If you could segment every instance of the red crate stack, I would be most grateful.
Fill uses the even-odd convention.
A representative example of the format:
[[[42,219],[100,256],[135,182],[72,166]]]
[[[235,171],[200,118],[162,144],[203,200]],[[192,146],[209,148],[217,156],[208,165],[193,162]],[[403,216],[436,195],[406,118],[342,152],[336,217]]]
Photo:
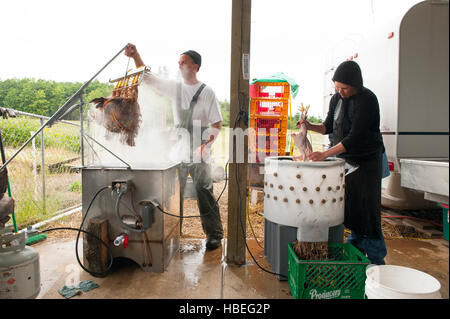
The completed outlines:
[[[255,133],[249,141],[250,152],[254,154],[256,162],[263,163],[266,156],[285,155],[287,126],[288,113],[290,100],[290,87],[288,82],[256,82],[250,86],[250,122],[249,127],[253,129]],[[265,143],[261,143],[264,139],[263,135],[265,135]]]

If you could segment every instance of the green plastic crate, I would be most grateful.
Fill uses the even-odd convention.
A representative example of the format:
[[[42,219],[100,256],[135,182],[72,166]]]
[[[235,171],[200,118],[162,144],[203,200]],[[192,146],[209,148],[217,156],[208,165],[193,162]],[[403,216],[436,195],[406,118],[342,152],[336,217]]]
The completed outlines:
[[[330,259],[322,261],[299,260],[293,249],[293,243],[288,243],[288,267],[289,271],[288,282],[292,294],[295,299],[364,299],[366,274],[366,268],[370,263],[369,259],[362,254],[357,248],[350,244],[330,243],[328,252]]]

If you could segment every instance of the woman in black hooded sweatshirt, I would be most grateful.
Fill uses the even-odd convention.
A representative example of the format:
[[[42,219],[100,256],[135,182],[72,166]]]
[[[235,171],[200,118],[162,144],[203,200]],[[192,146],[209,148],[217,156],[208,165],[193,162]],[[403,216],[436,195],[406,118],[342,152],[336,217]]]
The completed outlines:
[[[336,70],[332,80],[334,81],[336,92],[331,99],[327,116],[322,124],[315,125],[303,120],[297,123],[299,125],[305,123],[307,129],[323,134],[332,134],[331,148],[323,152],[314,152],[310,154],[309,159],[315,161],[321,161],[331,156],[338,156],[357,169],[345,177],[345,211],[344,226],[352,231],[347,241],[366,254],[373,264],[382,265],[387,252],[381,227],[381,190],[383,142],[379,127],[380,123],[379,105],[375,94],[363,86],[361,70],[358,64],[353,61],[347,61],[340,64]]]

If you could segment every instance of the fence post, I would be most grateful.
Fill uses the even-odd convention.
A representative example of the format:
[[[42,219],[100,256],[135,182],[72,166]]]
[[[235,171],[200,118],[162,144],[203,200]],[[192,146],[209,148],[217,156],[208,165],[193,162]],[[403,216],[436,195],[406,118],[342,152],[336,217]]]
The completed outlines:
[[[41,161],[42,181],[42,193],[43,205],[43,209],[44,215],[46,212],[46,196],[45,177],[45,156],[44,152],[45,148],[44,134],[44,130],[41,130]],[[42,127],[43,125],[43,118],[40,118],[40,121]]]
[[[34,200],[36,201],[38,200],[37,189],[37,163],[36,154],[36,146],[35,139],[33,139],[31,145],[32,143],[32,160],[33,158],[32,168],[34,184]],[[34,135],[34,131],[32,131],[30,133],[32,137]]]
[[[80,96],[80,138],[81,156],[81,166],[84,167],[84,143],[83,139],[84,133],[84,123],[83,106],[84,102],[83,97],[83,93],[81,93]]]

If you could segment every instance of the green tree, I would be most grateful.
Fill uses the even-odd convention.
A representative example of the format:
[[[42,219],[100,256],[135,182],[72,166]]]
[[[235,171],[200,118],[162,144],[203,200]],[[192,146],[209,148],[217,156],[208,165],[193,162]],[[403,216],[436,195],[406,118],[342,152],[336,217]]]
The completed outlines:
[[[31,103],[31,110],[33,110],[33,113],[42,114],[47,114],[48,112],[49,106],[49,102],[47,101],[45,91],[41,89],[40,89],[36,91],[35,92],[34,97]]]
[[[1,106],[8,108],[15,108],[15,106],[19,105],[21,100],[21,98],[19,92],[20,92],[19,89],[15,88],[16,87],[11,87],[6,93],[6,95],[0,105]]]
[[[308,119],[309,122],[312,123],[317,124],[322,123],[322,119],[321,117],[309,116]]]
[[[8,79],[0,82],[0,106],[25,112],[48,116],[52,116],[83,84],[78,82],[58,82],[39,79],[38,80],[26,78],[22,79]],[[96,80],[91,83],[85,90],[84,95],[84,101],[88,102],[94,98],[102,96],[109,96],[112,90],[112,86],[106,83],[102,83]],[[75,120],[79,119],[79,109],[66,116],[67,120]]]
[[[51,116],[84,84],[79,82],[57,82],[47,80],[28,78],[22,79],[7,79],[0,82],[0,106],[24,112],[47,116]],[[88,103],[95,98],[111,96],[113,85],[95,80],[85,89],[83,97],[84,101]],[[223,118],[223,126],[230,126],[230,104],[226,99],[225,101],[218,101]],[[76,109],[66,116],[64,120],[79,120],[80,116],[79,109]],[[84,111],[87,112],[89,107],[85,106]]]
[[[223,118],[222,126],[227,127],[231,126],[230,125],[230,103],[226,100],[224,101],[219,101],[220,110]]]
[[[293,117],[292,119],[288,119],[288,129],[293,130],[291,129],[296,129],[296,123],[299,121],[300,117],[300,113],[296,113]],[[322,119],[319,117],[312,116],[308,116],[307,119],[310,123],[312,123],[317,124],[322,123]]]

